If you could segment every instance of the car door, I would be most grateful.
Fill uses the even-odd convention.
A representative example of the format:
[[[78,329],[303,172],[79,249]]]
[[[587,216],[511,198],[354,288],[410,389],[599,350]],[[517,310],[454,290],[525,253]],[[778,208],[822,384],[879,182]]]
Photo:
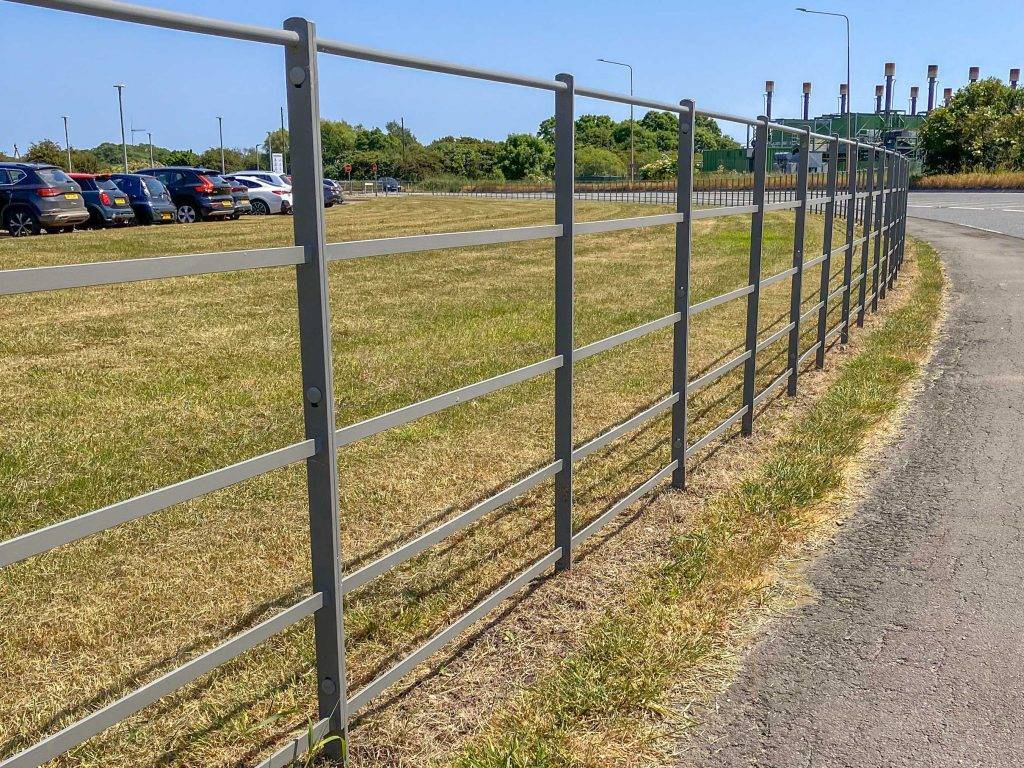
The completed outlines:
[[[11,201],[12,187],[13,186],[10,175],[7,169],[0,168],[0,221],[2,221],[2,216],[4,211]]]

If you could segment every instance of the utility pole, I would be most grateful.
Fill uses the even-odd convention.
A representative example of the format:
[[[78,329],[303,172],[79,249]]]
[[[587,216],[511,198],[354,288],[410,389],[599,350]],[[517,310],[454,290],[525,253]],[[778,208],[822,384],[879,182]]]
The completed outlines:
[[[284,108],[283,105],[280,109],[280,120],[282,137],[282,141],[284,141],[285,131],[285,125]],[[287,158],[287,153],[283,147],[282,150],[282,165],[287,175],[288,169],[286,164]]]
[[[65,115],[61,117],[63,118],[66,143],[66,147],[68,166],[68,173],[72,172],[72,161],[70,144],[69,139],[69,131],[68,124],[69,116]]]
[[[220,152],[221,162],[221,172],[222,174],[226,173],[226,169],[223,136],[223,116],[217,116],[219,131]]]
[[[127,146],[124,122],[123,99],[123,92],[124,84],[115,84],[114,86],[118,92],[118,96],[120,119],[120,124],[122,143],[124,172],[129,173],[128,167]]]
[[[801,7],[796,9],[797,11],[810,14],[838,17],[844,19],[846,32],[846,85],[848,93],[850,97],[848,101],[848,109],[846,113],[846,127],[847,139],[852,139],[852,122],[851,118],[852,106],[851,71],[851,65],[850,20],[846,14],[836,12],[820,11]]]
[[[152,132],[147,131],[148,142],[149,146],[149,153],[150,165],[151,167],[155,165],[154,160],[153,146],[152,137]]]
[[[629,71],[629,93],[631,98],[630,109],[630,153],[629,176],[630,185],[634,184],[635,166],[634,129],[634,104],[632,103],[633,91],[633,67],[625,63],[601,58],[597,60],[601,62],[626,67]]]

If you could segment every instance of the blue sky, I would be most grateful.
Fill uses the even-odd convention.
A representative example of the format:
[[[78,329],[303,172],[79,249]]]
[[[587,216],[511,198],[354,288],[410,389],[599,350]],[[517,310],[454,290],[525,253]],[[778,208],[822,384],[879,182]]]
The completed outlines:
[[[599,56],[633,63],[637,94],[669,102],[688,97],[709,108],[754,116],[761,111],[764,79],[776,80],[776,117],[797,114],[802,81],[813,80],[812,113],[833,111],[845,68],[842,20],[798,14],[792,8],[803,3],[723,0],[716,2],[610,2],[606,0],[388,1],[249,0],[229,3],[206,0],[149,0],[149,5],[276,27],[292,14],[313,19],[321,36],[392,50],[544,76],[572,71],[578,83],[609,90],[627,90],[626,70],[597,62]],[[114,82],[125,82],[126,123],[152,131],[157,145],[202,149],[217,144],[217,114],[224,115],[226,145],[251,146],[278,123],[284,90],[282,52],[276,47],[151,28],[0,1],[0,29],[6,31],[0,53],[4,90],[0,119],[0,149],[8,152],[44,136],[63,142],[62,114],[70,115],[73,146],[120,140]],[[924,85],[927,64],[940,64],[940,86],[961,86],[971,65],[1004,79],[1010,67],[1024,66],[1024,14],[1010,10],[1011,3],[982,0],[967,4],[939,0],[869,1],[808,6],[848,12],[853,20],[853,107],[869,111],[885,60],[897,62],[896,106],[906,108],[910,85]],[[321,114],[375,126],[400,117],[423,141],[449,134],[502,138],[510,132],[532,132],[552,110],[550,93],[321,56]],[[605,111],[621,119],[629,108],[579,99],[579,112]],[[743,130],[722,126],[741,139]]]

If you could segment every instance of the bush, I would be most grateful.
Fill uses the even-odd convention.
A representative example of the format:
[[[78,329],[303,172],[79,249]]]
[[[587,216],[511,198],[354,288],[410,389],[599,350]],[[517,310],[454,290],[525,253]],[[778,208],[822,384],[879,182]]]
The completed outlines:
[[[584,146],[577,148],[575,154],[575,172],[577,176],[612,177],[620,177],[626,175],[627,168],[626,163],[619,154],[611,150],[597,147]]]
[[[650,180],[667,180],[676,178],[677,164],[677,158],[665,155],[653,162],[642,166],[639,170],[641,179]]]

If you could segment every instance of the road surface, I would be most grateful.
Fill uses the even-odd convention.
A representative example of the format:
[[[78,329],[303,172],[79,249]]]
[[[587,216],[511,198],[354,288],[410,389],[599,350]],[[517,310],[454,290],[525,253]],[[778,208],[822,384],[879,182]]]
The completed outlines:
[[[878,768],[1024,765],[1024,419],[1020,407],[1024,394],[1024,241],[934,221],[915,219],[909,232],[933,243],[942,254],[952,285],[950,316],[922,393],[909,412],[905,435],[877,463],[871,491],[828,550],[810,569],[809,579],[819,598],[775,622],[753,646],[737,679],[709,713],[680,766],[786,768]],[[950,217],[978,227],[1000,224],[1015,234],[1024,220],[1002,196],[928,196],[929,201],[958,202],[955,207],[921,209],[933,218]]]
[[[912,192],[908,200],[908,213],[913,217],[950,222],[1013,235],[1024,238],[1024,192],[997,193],[993,192]]]

